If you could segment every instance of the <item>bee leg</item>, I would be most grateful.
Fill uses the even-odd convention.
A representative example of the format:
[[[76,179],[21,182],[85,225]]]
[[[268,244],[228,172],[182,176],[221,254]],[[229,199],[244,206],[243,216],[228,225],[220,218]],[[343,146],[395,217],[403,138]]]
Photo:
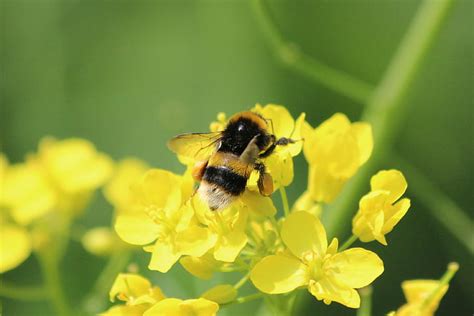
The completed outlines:
[[[272,154],[276,146],[286,146],[286,145],[295,143],[295,142],[299,140],[294,140],[290,138],[287,138],[283,137],[274,141],[271,146],[268,147],[264,152],[259,155],[259,158],[265,158]]]
[[[270,174],[266,173],[266,169],[264,164],[262,163],[256,163],[255,166],[255,170],[257,170],[259,174],[259,177],[257,183],[259,190],[260,194],[264,196],[270,196],[273,192],[273,180]]]

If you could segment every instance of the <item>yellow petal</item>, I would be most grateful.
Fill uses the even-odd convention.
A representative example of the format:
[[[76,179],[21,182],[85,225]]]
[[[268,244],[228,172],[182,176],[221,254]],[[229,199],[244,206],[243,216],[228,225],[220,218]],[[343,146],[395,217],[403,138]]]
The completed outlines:
[[[306,114],[302,113],[297,119],[295,123],[295,127],[294,130],[290,136],[290,138],[296,141],[294,144],[289,144],[282,148],[289,151],[292,157],[294,157],[298,155],[301,151],[303,147],[304,142],[303,137],[303,130],[305,127],[305,120]]]
[[[143,245],[148,244],[152,242],[157,238],[160,228],[154,221],[150,219],[148,215],[144,213],[139,213],[131,215],[126,214],[117,216],[115,224],[115,230],[120,238],[126,242],[131,244],[138,245]]]
[[[294,175],[294,169],[293,160],[291,154],[287,150],[282,152],[276,152],[271,155],[265,160],[265,164],[267,168],[273,179],[274,185],[274,190],[278,189],[281,186],[287,186],[292,183]]]
[[[367,123],[361,122],[356,122],[351,125],[351,131],[355,137],[357,141],[359,148],[359,159],[360,165],[364,164],[368,160],[371,155],[373,148],[373,138],[371,125]]]
[[[178,260],[181,254],[173,249],[173,246],[167,241],[157,241],[154,247],[152,255],[151,260],[148,267],[151,270],[156,270],[164,273],[168,272],[171,268]]]
[[[219,304],[225,304],[230,302],[234,300],[237,296],[237,291],[232,285],[226,284],[222,284],[224,285],[218,285],[208,290],[204,293],[201,296],[201,297]]]
[[[199,278],[207,280],[211,278],[213,274],[213,272],[217,270],[221,264],[221,263],[214,258],[213,255],[209,253],[201,257],[193,257],[189,256],[183,257],[180,260],[181,265],[190,273],[195,276]]]
[[[392,203],[399,199],[407,189],[407,183],[404,176],[400,171],[393,169],[389,170],[384,170],[380,171],[372,177],[370,182],[372,191],[381,190],[390,192],[389,201]]]
[[[345,177],[337,177],[330,174],[328,169],[323,165],[319,165],[309,165],[308,184],[308,189],[311,195],[312,199],[318,202],[331,203],[337,196],[341,190],[343,186],[348,179]]]
[[[306,266],[297,259],[293,257],[278,255],[272,255],[264,258],[255,265],[251,272],[251,276],[250,277],[254,285],[261,291],[268,294],[277,294],[290,292],[297,288],[306,284],[307,282],[306,273]]]
[[[291,213],[283,223],[281,231],[281,236],[283,241],[293,254],[299,258],[302,258],[304,254],[310,251],[316,253],[321,258],[325,255],[327,247],[327,239],[325,230],[319,219],[306,212],[302,211],[300,212]]]
[[[104,154],[97,152],[93,144],[87,140],[74,138],[57,141],[51,138],[42,140],[39,146],[39,158],[47,170],[52,179],[61,190],[70,194],[93,190],[97,188],[105,182],[111,176],[113,163],[111,159]]]
[[[360,308],[360,297],[356,290],[353,289],[338,282],[334,279],[330,277],[327,277],[322,279],[317,282],[312,281],[309,285],[309,292],[319,300],[323,300],[325,304],[329,304],[333,301],[337,302],[351,308]]]
[[[88,252],[98,256],[109,255],[116,250],[119,245],[120,247],[120,241],[115,233],[108,227],[97,227],[87,231],[85,235],[82,237],[81,241],[84,247]]]
[[[386,214],[385,213],[386,220],[381,231],[385,234],[389,233],[394,227],[405,215],[409,209],[410,207],[410,200],[406,198],[404,198],[399,201],[392,206],[388,208],[388,210]]]
[[[142,316],[145,311],[145,310],[149,307],[145,305],[139,306],[134,306],[118,305],[112,307],[108,310],[106,312],[98,314],[101,316]]]
[[[179,299],[173,298],[169,298],[161,301],[154,305],[143,314],[143,316],[164,316],[162,315],[171,316],[212,316],[216,314],[220,306],[216,303],[202,298],[196,299],[185,300],[185,301]]]
[[[129,208],[134,202],[134,196],[130,188],[135,183],[140,180],[145,171],[149,168],[145,162],[135,158],[127,158],[118,163],[114,172],[113,176],[104,188],[104,194],[107,200],[116,208],[121,210]]]
[[[439,280],[410,280],[402,282],[402,288],[405,296],[408,303],[421,303],[432,293],[437,289],[440,284]],[[427,306],[427,310],[434,312],[437,308],[441,300],[447,291],[449,287],[448,285],[444,285],[436,294],[433,298],[431,302],[430,306]]]
[[[330,257],[325,264],[325,268],[338,272],[333,275],[340,283],[352,288],[360,288],[368,285],[373,282],[376,278],[382,274],[384,270],[383,261],[373,252],[360,248],[352,248]]]
[[[29,257],[32,247],[31,239],[26,230],[18,226],[10,225],[6,226],[0,223],[0,273],[13,269],[19,265]]]
[[[111,301],[114,301],[116,297],[123,301],[127,301],[131,298],[135,298],[148,293],[151,287],[150,281],[143,277],[137,274],[121,273],[116,278],[109,293],[109,297]]]
[[[214,256],[216,260],[227,262],[234,262],[240,251],[244,248],[247,243],[248,239],[245,233],[238,231],[233,231],[220,236],[220,237],[215,246],[214,252]]]
[[[45,175],[40,169],[38,165],[32,162],[27,163],[12,165],[6,172],[5,177],[2,182],[2,201],[5,206],[10,209],[10,214],[16,222],[22,225],[28,225],[33,221],[52,211],[56,206],[58,201],[57,194],[53,187],[49,184]]]
[[[183,255],[187,255],[195,257],[199,257],[203,255],[211,248],[215,245],[217,240],[216,236],[209,231],[209,229],[195,225],[193,225],[187,229],[177,234],[175,241],[177,248]]]
[[[181,181],[178,176],[168,171],[160,169],[151,169],[145,173],[141,183],[137,190],[143,205],[151,205],[158,209],[163,208],[163,209],[178,210],[182,203],[181,192]]]
[[[182,301],[182,300],[174,298],[167,298],[157,303],[147,310],[144,312],[143,316],[184,316],[182,312],[181,313],[180,305]]]
[[[315,202],[311,196],[310,192],[309,191],[305,191],[296,201],[293,206],[291,211],[293,212],[300,211],[305,211],[317,217],[319,217],[321,214],[322,209],[320,204]]]
[[[268,104],[256,112],[261,114],[265,119],[269,120],[269,129],[277,138],[282,137],[290,137],[294,129],[295,124],[294,120],[288,110],[284,107],[280,105]]]
[[[245,190],[244,194],[240,198],[242,203],[254,214],[265,216],[272,216],[276,214],[276,209],[271,198],[262,196],[257,192],[253,192],[249,190]]]

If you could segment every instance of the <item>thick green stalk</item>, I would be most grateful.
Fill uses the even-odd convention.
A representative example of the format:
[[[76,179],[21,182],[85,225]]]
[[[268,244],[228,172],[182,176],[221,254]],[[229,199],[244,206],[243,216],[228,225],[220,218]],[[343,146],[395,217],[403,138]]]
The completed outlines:
[[[323,219],[330,236],[337,236],[342,234],[350,224],[349,218],[353,215],[357,207],[357,200],[368,186],[369,178],[377,167],[384,153],[390,151],[393,141],[399,130],[402,122],[407,113],[408,104],[402,102],[408,91],[429,49],[432,45],[441,25],[445,18],[454,0],[425,0],[418,10],[408,30],[387,69],[381,81],[374,91],[362,115],[362,120],[370,122],[373,126],[374,140],[375,145],[371,159],[347,185],[339,197],[328,211],[323,213]]]
[[[373,287],[369,286],[363,288],[359,290],[359,293],[361,297],[361,305],[357,312],[356,316],[371,316],[372,312],[372,288]]]
[[[48,290],[41,286],[34,287],[30,286],[26,287],[27,286],[19,286],[5,282],[6,281],[0,280],[0,297],[5,297],[17,300],[28,301],[48,300]]]
[[[287,217],[290,213],[290,211],[288,199],[285,187],[283,186],[281,186],[279,190],[281,195],[282,203],[284,212],[284,216]]]
[[[55,256],[51,256],[49,252],[43,253],[38,256],[46,288],[49,293],[49,297],[52,304],[58,316],[68,316],[73,315],[71,310],[68,304],[66,299],[64,290],[62,286],[62,282],[61,277],[59,271],[59,257]]]
[[[117,275],[124,270],[130,259],[132,252],[128,249],[121,249],[112,254],[112,255],[104,268],[98,277],[91,291],[83,301],[83,308],[86,312],[94,314],[102,311],[106,308],[107,304],[108,293]]]
[[[254,12],[267,40],[271,45],[276,57],[285,66],[289,69],[296,72],[345,96],[357,102],[364,103],[368,100],[373,87],[369,84],[351,76],[349,74],[333,68],[313,58],[296,48],[294,44],[285,39],[278,28],[273,21],[265,5],[264,0],[252,0]]]

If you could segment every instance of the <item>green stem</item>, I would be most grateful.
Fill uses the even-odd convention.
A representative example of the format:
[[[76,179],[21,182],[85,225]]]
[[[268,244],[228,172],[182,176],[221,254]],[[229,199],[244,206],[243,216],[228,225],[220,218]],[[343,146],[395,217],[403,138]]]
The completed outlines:
[[[259,299],[264,297],[264,294],[259,292],[259,293],[252,294],[250,295],[237,298],[234,300],[226,304],[223,304],[222,307],[228,306],[231,305],[246,303],[251,301]]]
[[[237,282],[234,286],[235,289],[237,290],[245,284],[248,280],[250,276],[250,272],[248,273]]]
[[[286,190],[284,186],[280,186],[280,189],[279,189],[282,201],[284,213],[285,217],[286,217],[290,214],[290,210],[287,195]]]
[[[423,174],[414,166],[402,158],[392,153],[392,163],[399,166],[407,176],[410,190],[429,211],[432,216],[448,231],[472,254],[474,253],[474,244],[471,237],[472,233],[473,222],[459,206],[445,194]]]
[[[48,291],[50,300],[57,314],[57,315],[66,316],[72,315],[72,312],[66,300],[65,292],[61,284],[61,277],[59,271],[59,261],[58,257],[52,255],[48,251],[45,253],[41,253],[38,257],[46,288]]]
[[[440,280],[440,282],[437,288],[424,300],[420,309],[422,310],[426,307],[430,305],[432,301],[436,296],[439,291],[445,286],[449,284],[450,280],[454,277],[459,268],[459,264],[454,262],[453,262],[448,265],[448,269],[447,270]]]
[[[349,225],[347,219],[351,217],[356,207],[357,200],[362,194],[364,188],[368,187],[367,183],[370,176],[375,170],[379,164],[383,154],[390,151],[395,137],[407,112],[408,103],[401,102],[406,95],[429,49],[433,44],[435,37],[454,0],[425,0],[421,5],[389,65],[381,81],[376,88],[367,105],[361,118],[371,123],[373,128],[375,146],[373,152],[372,157],[353,179],[348,183],[338,198],[329,210],[323,213],[323,217],[329,236],[339,236]]]
[[[10,284],[2,280],[0,284],[0,297],[5,297],[17,300],[29,301],[48,300],[48,294],[47,289],[41,286],[36,287],[30,286],[27,287]]]
[[[283,65],[296,72],[343,95],[361,103],[365,103],[368,99],[372,90],[371,85],[353,77],[346,73],[335,69],[317,60],[312,59],[310,56],[297,49],[295,44],[286,40],[272,19],[265,5],[264,0],[252,0],[253,8],[257,19],[270,45],[271,44],[276,56]]]
[[[105,309],[107,305],[108,297],[107,293],[108,293],[117,275],[124,270],[130,259],[132,252],[128,249],[121,249],[113,254],[98,277],[92,289],[83,301],[82,304],[84,310],[89,313],[97,313]]]
[[[350,247],[358,238],[357,236],[353,235],[348,239],[347,239],[344,243],[338,250],[339,252],[344,250]]]
[[[371,316],[372,304],[372,288],[373,287],[369,286],[359,290],[359,294],[361,295],[361,305],[359,309],[358,308],[356,316]]]

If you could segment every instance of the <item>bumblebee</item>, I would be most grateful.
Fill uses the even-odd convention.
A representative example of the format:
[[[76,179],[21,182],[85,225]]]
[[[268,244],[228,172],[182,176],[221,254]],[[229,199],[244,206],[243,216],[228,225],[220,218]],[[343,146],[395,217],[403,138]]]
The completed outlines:
[[[268,131],[271,121],[254,112],[248,111],[235,114],[229,120],[224,130],[220,132],[204,133],[189,133],[176,136],[168,142],[168,148],[177,154],[194,159],[196,162],[192,171],[193,178],[200,183],[197,192],[213,211],[225,208],[244,192],[249,178],[253,170],[257,171],[259,175],[257,183],[260,194],[267,197],[273,193],[273,183],[271,175],[267,173],[262,159],[271,155],[275,148],[280,145],[286,145],[296,141],[288,138],[278,138]]]

